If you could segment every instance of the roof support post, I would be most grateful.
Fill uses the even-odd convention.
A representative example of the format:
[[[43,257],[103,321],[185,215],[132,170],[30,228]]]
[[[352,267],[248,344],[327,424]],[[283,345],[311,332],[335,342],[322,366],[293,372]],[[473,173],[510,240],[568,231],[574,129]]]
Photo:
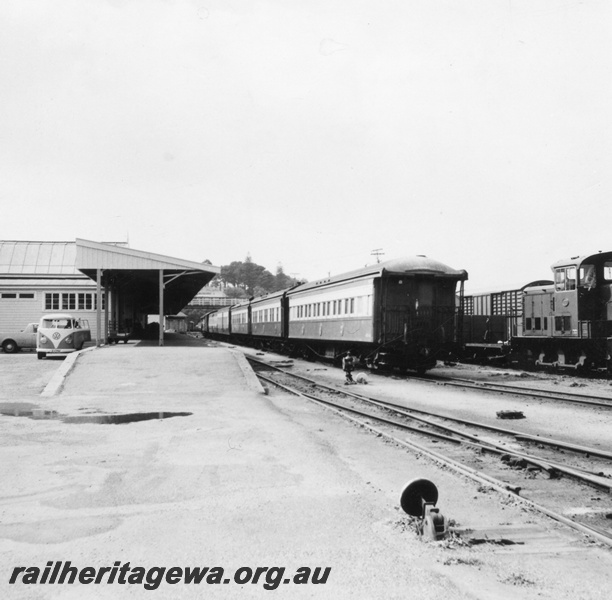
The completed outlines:
[[[159,273],[159,346],[164,346],[164,274],[164,270],[160,268]]]
[[[110,297],[109,288],[109,284],[107,280],[105,280],[105,308],[104,331],[104,343],[108,345],[109,331],[109,307]]]
[[[99,347],[102,345],[101,338],[101,316],[102,296],[101,289],[102,269],[97,267],[96,274],[96,346]]]

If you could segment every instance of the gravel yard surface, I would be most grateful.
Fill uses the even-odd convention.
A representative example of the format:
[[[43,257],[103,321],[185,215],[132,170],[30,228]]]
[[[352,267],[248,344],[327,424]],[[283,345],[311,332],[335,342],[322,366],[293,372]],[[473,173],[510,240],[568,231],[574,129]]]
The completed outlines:
[[[612,552],[524,507],[515,499],[493,491],[377,436],[319,406],[271,388],[268,397],[250,390],[235,358],[223,347],[141,348],[131,344],[89,352],[80,358],[57,397],[41,399],[37,395],[52,374],[51,361],[31,360],[21,373],[38,382],[25,390],[7,375],[4,399],[26,401],[61,414],[88,415],[186,411],[192,415],[112,425],[0,416],[0,511],[0,596],[4,598],[93,598],[182,597],[251,598],[275,594],[285,598],[373,598],[582,599],[607,598],[612,587]],[[283,585],[275,591],[251,584],[193,586],[164,584],[155,593],[138,585],[8,585],[12,567],[67,559],[80,566],[111,566],[115,560],[145,566],[223,565],[228,571],[244,566],[284,566],[289,571],[304,565],[332,567],[326,585]],[[412,521],[399,509],[399,495],[406,481],[426,476],[440,491],[439,506],[461,534],[441,543],[419,541]],[[366,390],[399,397],[410,387],[411,401],[451,403],[466,414],[476,415],[487,406],[479,395],[387,377],[372,376]],[[341,384],[342,372],[329,367],[297,362],[293,368]],[[483,542],[469,546],[467,539]]]

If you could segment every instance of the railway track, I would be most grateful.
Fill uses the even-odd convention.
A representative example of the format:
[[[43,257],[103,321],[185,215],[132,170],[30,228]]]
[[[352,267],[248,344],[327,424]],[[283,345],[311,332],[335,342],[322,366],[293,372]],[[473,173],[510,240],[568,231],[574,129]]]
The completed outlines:
[[[404,406],[364,395],[342,387],[335,387],[290,372],[248,356],[257,374],[263,381],[313,401],[376,433],[442,463],[458,472],[511,496],[547,515],[612,547],[612,452],[599,448],[592,448],[527,434],[514,430],[457,418],[439,413]]]
[[[503,394],[509,394],[523,396],[527,396],[533,398],[565,402],[607,408],[612,408],[612,398],[605,396],[600,396],[590,395],[568,392],[561,392],[554,390],[546,390],[521,386],[491,382],[485,382],[464,378],[433,375],[418,377],[419,381],[448,385],[465,389],[478,390]]]
[[[585,394],[523,386],[477,380],[461,377],[453,377],[429,373],[421,376],[415,374],[408,376],[408,380],[416,380],[434,385],[443,385],[472,390],[527,397],[535,399],[563,402],[601,408],[612,409],[612,396],[602,396],[590,394]],[[376,372],[380,375],[392,375],[391,372]]]

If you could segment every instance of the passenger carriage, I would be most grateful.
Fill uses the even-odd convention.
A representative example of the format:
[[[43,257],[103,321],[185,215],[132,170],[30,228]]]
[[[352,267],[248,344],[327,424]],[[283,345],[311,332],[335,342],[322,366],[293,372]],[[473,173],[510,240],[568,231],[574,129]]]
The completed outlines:
[[[231,326],[230,319],[230,307],[224,307],[207,315],[205,319],[204,331],[212,337],[218,337],[229,336],[231,331],[230,326]]]
[[[248,301],[234,305],[230,308],[230,314],[231,334],[239,338],[249,336],[251,332],[250,315],[251,310],[250,308],[250,304]]]
[[[337,276],[303,285],[288,292],[289,308],[289,340],[301,340],[311,349],[328,357],[336,357],[350,348],[357,352],[371,366],[424,371],[435,366],[437,358],[444,358],[458,341],[457,322],[457,310],[455,299],[457,283],[461,284],[460,295],[467,276],[466,271],[456,270],[424,256],[417,256],[380,263]]]
[[[272,293],[265,296],[253,299],[250,304],[251,310],[251,329],[252,335],[255,339],[262,338],[268,341],[271,346],[276,348],[281,349],[282,345],[282,341],[286,336],[287,327],[286,318],[286,312],[285,308],[287,290]]]
[[[295,355],[336,359],[349,349],[357,352],[362,360],[371,367],[426,370],[435,366],[437,359],[446,357],[460,341],[460,323],[455,298],[457,283],[461,285],[460,296],[468,274],[463,270],[455,270],[423,255],[373,265],[340,275],[304,284],[217,311],[206,318],[203,325],[204,333],[212,337],[231,336],[237,340],[275,349],[284,349]]]

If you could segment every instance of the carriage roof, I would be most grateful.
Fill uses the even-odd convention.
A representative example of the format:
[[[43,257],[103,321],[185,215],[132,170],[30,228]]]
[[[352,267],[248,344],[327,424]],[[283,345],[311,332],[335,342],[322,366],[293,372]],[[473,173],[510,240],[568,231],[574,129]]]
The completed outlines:
[[[289,293],[297,293],[321,286],[369,277],[383,277],[397,275],[409,277],[425,276],[458,280],[466,280],[468,276],[466,270],[455,270],[440,262],[422,255],[417,255],[378,263],[338,275],[309,282],[292,289]]]

